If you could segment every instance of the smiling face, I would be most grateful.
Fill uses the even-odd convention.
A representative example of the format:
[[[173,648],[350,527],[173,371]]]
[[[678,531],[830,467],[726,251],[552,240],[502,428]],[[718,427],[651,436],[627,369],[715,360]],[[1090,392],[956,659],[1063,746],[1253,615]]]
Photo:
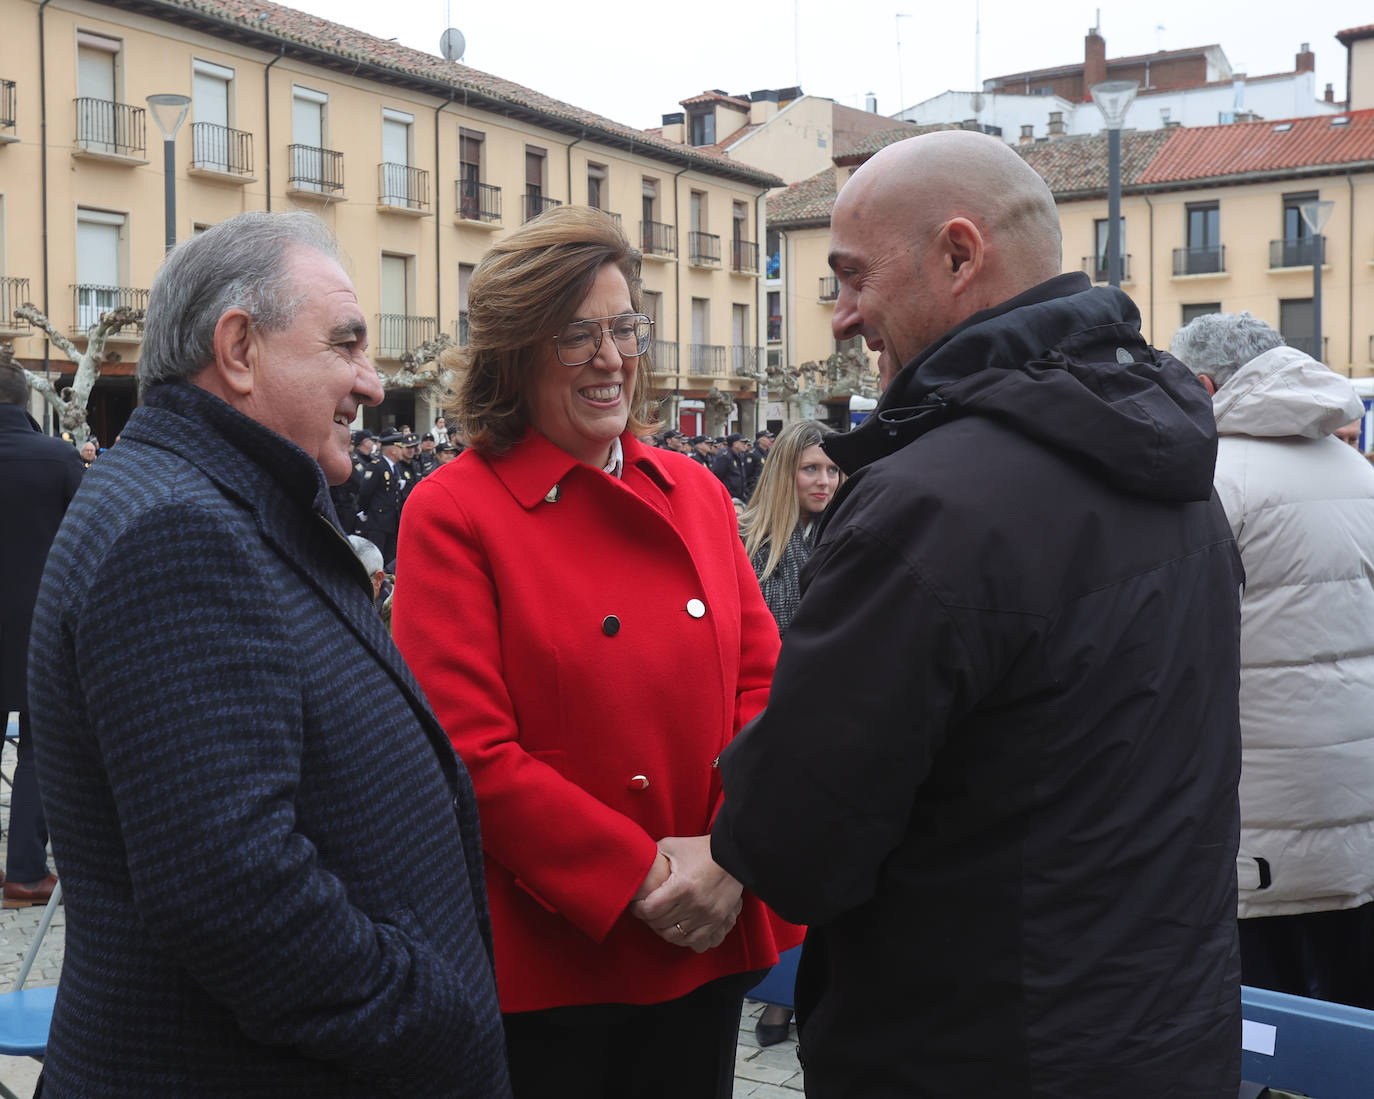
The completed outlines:
[[[380,379],[366,355],[367,325],[349,278],[333,259],[310,249],[292,248],[286,262],[293,276],[293,291],[305,297],[289,327],[278,331],[253,330],[253,386],[239,410],[301,448],[319,464],[331,486],[343,483],[351,475],[350,426],[360,406],[380,404],[383,396]]]
[[[559,361],[552,338],[542,343],[536,362],[530,406],[530,423],[545,437],[578,460],[599,467],[608,460],[612,441],[625,431],[633,399],[638,356],[623,357],[610,337],[604,335],[594,359],[578,367],[567,367]],[[571,320],[600,319],[604,327],[611,327],[605,319],[634,312],[625,278],[617,267],[608,264],[600,267],[590,292],[577,309]]]
[[[799,507],[803,517],[815,515],[825,510],[839,485],[840,470],[819,445],[813,445],[806,448],[801,455],[795,479]]]

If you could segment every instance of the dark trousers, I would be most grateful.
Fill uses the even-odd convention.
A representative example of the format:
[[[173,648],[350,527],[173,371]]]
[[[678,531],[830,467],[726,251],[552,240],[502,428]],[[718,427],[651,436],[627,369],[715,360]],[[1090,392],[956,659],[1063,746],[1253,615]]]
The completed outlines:
[[[1239,921],[1243,984],[1251,986],[1374,1010],[1374,902],[1358,908],[1283,916],[1243,919]]]
[[[760,980],[765,970],[717,979],[678,999],[654,1005],[603,1004],[560,1008],[503,1015],[515,1099],[730,1099],[743,994]]]
[[[8,880],[28,885],[42,880],[49,873],[46,856],[48,836],[39,795],[28,712],[20,711],[18,752],[11,794],[8,843],[5,872]]]

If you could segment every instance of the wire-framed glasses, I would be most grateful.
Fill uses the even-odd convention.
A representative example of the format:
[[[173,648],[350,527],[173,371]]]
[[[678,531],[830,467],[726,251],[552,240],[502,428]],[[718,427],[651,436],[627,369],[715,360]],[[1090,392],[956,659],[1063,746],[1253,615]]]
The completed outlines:
[[[553,338],[560,363],[570,367],[579,366],[591,361],[598,354],[605,333],[609,333],[619,353],[627,358],[640,356],[648,350],[651,340],[653,321],[644,314],[630,313],[617,316],[577,320],[572,322]],[[604,322],[609,322],[609,327],[602,328]]]

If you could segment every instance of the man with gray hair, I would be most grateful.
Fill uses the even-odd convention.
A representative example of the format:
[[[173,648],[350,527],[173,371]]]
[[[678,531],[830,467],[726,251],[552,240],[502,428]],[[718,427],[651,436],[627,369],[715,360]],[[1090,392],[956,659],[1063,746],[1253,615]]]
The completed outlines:
[[[466,772],[372,607],[370,583],[338,527],[327,489],[350,475],[349,428],[361,406],[381,402],[381,382],[366,353],[368,327],[329,230],[313,215],[249,213],[227,221],[175,249],[153,283],[138,376],[143,401],[114,449],[88,473],[49,555],[36,608],[29,687],[40,779],[67,906],[66,953],[41,1083],[46,1095],[167,1095],[508,1097],[474,793]],[[385,734],[376,744],[357,737],[362,720]]]
[[[1365,411],[1350,382],[1297,348],[1287,347],[1278,331],[1247,313],[1200,316],[1175,334],[1170,350],[1194,371],[1211,393],[1220,440],[1215,484],[1238,544],[1247,578],[1242,604],[1240,694],[1242,761],[1240,791],[1242,831],[1237,860],[1242,978],[1249,985],[1374,1009],[1374,646],[1374,469],[1333,434]]]

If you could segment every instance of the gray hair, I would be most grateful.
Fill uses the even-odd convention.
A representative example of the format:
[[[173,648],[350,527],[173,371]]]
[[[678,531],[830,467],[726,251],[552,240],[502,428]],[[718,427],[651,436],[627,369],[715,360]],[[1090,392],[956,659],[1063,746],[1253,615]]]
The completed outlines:
[[[1196,318],[1176,332],[1170,343],[1170,353],[1182,362],[1196,375],[1208,375],[1218,390],[1246,363],[1267,351],[1285,344],[1283,336],[1268,324],[1246,312],[1207,314]]]
[[[245,310],[258,330],[280,331],[292,323],[306,295],[294,285],[286,260],[292,247],[307,248],[338,261],[340,249],[335,235],[317,216],[306,212],[283,213],[249,212],[227,220],[177,246],[166,259],[152,284],[142,347],[136,370],[140,391],[157,383],[186,381],[214,359],[214,330],[223,314],[236,307]]]
[[[349,535],[348,541],[358,559],[362,563],[370,577],[380,571],[384,571],[384,564],[382,554],[378,547],[371,541],[359,535]]]

